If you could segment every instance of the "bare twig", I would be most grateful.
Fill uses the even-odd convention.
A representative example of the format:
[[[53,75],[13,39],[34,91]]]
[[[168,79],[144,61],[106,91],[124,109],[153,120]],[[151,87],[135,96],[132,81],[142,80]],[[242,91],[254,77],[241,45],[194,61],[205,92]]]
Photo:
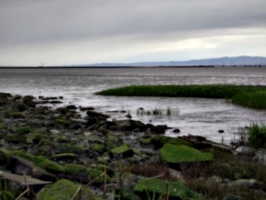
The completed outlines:
[[[71,200],[75,200],[74,199],[81,189],[82,187],[80,185],[79,187],[71,199]]]

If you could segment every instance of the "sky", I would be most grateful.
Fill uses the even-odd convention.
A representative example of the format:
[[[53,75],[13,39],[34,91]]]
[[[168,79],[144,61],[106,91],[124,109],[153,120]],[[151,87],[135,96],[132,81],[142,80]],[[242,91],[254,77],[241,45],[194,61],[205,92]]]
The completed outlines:
[[[231,57],[244,55],[251,56],[266,56],[266,0],[131,0],[27,0],[0,0],[0,66],[35,66],[76,65],[112,62],[112,63],[121,62],[125,63],[132,62],[157,61],[181,61],[195,59],[213,58],[227,56]]]

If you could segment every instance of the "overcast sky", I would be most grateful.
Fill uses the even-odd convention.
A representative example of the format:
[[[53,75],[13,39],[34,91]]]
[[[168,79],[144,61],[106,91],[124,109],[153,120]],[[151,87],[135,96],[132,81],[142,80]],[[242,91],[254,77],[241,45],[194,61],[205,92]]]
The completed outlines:
[[[103,62],[126,62],[186,60],[216,57],[245,55],[256,56],[266,56],[266,0],[111,0],[0,0],[0,65],[22,65],[37,66],[43,64],[44,66],[55,65],[89,64]]]

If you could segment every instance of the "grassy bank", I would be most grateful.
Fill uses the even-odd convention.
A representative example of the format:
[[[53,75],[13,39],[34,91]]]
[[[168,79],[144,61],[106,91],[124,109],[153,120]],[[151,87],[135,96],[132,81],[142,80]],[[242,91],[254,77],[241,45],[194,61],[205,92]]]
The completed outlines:
[[[265,99],[266,95],[266,86],[252,86],[220,85],[135,85],[133,86],[129,86],[117,88],[110,89],[99,92],[95,94],[102,95],[125,96],[148,96],[153,97],[157,96],[164,97],[186,97],[209,98],[219,98],[232,99],[232,103],[243,106],[252,108],[261,109],[266,109],[266,103]]]

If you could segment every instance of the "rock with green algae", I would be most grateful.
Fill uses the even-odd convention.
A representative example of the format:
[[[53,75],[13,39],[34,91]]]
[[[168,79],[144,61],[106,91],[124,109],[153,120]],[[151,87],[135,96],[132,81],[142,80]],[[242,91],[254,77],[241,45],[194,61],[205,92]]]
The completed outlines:
[[[36,200],[68,200],[73,198],[74,200],[79,200],[77,199],[84,200],[88,200],[86,199],[95,200],[101,200],[101,198],[93,193],[88,187],[81,187],[81,197],[79,194],[74,198],[73,197],[75,193],[76,193],[80,186],[70,181],[65,179],[61,179],[52,185],[49,185],[45,187],[39,192],[38,193],[36,197]]]
[[[213,159],[213,155],[210,153],[203,153],[200,151],[191,147],[183,145],[178,146],[170,144],[165,144],[160,150],[160,155],[162,160],[167,163],[186,163],[195,162],[206,161],[210,161]]]
[[[192,146],[190,142],[184,140],[179,138],[168,137],[163,135],[157,135],[151,138],[151,142],[154,146],[156,149],[160,148],[165,144],[169,144],[178,145],[176,146],[181,145]]]
[[[161,200],[165,199],[174,200],[202,200],[205,198],[200,194],[195,192],[189,189],[180,181],[174,181],[176,182],[170,181],[169,182],[159,179],[154,178],[151,178],[147,179],[141,179],[133,189],[134,193],[141,197],[141,199],[157,199]]]
[[[122,158],[126,158],[131,157],[135,154],[134,153],[133,149],[129,148],[130,147],[126,144],[123,145],[112,149],[111,149],[110,153],[110,157],[113,158],[118,158],[121,154],[122,156]]]
[[[17,144],[18,143],[25,143],[23,144],[27,143],[27,139],[25,135],[11,134],[7,134],[9,135],[6,135],[4,139],[5,141],[5,142]]]

